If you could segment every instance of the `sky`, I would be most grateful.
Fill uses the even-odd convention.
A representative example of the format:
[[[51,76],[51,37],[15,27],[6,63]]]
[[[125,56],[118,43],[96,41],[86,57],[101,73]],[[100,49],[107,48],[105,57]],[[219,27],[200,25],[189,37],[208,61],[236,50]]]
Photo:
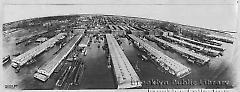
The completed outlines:
[[[167,21],[195,26],[207,28],[212,29],[232,31],[236,31],[237,8],[234,0],[141,0],[141,2],[138,0],[102,0],[99,2],[100,0],[57,0],[37,0],[39,1],[31,0],[5,0],[3,7],[3,22],[5,23],[23,19],[38,17],[54,16],[58,15],[81,14],[98,14],[119,15],[141,17],[147,18]]]

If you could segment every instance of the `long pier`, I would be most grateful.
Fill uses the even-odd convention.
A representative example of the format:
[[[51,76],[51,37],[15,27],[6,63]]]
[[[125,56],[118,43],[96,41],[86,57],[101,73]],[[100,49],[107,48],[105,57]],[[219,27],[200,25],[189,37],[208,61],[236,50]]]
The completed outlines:
[[[170,39],[176,42],[178,42],[185,45],[195,48],[197,48],[199,52],[200,51],[205,51],[210,53],[214,53],[218,55],[222,54],[221,53],[221,51],[219,51],[207,48],[197,45],[190,43],[187,42],[183,40],[180,40],[176,38],[168,36],[165,37],[169,39]]]
[[[191,73],[190,71],[191,69],[178,62],[171,58],[166,55],[160,51],[159,51],[148,44],[140,39],[141,38],[138,38],[134,35],[129,34],[128,36],[130,37],[139,48],[144,48],[147,52],[149,56],[161,66],[170,73],[170,74],[175,75],[180,78],[181,78]]]
[[[12,65],[12,67],[19,69],[21,69],[19,68],[28,62],[33,58],[41,53],[45,51],[49,48],[53,47],[55,43],[64,38],[65,38],[66,34],[67,33],[61,33],[56,36],[43,43],[38,46],[33,48],[34,49],[31,49],[28,51],[22,54],[17,57],[13,58],[12,61],[14,63],[10,64]]]
[[[114,70],[115,75],[117,80],[118,86],[117,88],[120,89],[130,88],[141,87],[141,82],[137,74],[133,68],[129,61],[122,50],[113,36],[114,35],[108,34],[106,34],[107,41],[109,49],[110,55]]]
[[[178,39],[186,41],[191,43],[205,47],[209,48],[220,51],[224,51],[226,49],[220,46],[217,46],[213,45],[200,42],[187,38],[175,35],[172,36]]]
[[[186,54],[191,56],[192,57],[197,58],[197,60],[196,61],[201,64],[204,64],[210,61],[210,58],[206,56],[204,56],[200,54],[198,54],[188,50],[187,48],[184,48],[174,44],[170,43],[166,41],[153,36],[146,36],[149,37],[157,41],[158,42],[162,43],[170,47],[178,52]]]
[[[34,75],[35,78],[40,80],[42,81],[46,81],[51,75],[60,63],[71,51],[76,45],[82,37],[83,34],[80,34],[76,36],[72,39],[74,41],[72,41],[64,47],[63,48],[56,57],[53,58],[50,62],[46,63],[37,70],[37,74],[36,72]]]

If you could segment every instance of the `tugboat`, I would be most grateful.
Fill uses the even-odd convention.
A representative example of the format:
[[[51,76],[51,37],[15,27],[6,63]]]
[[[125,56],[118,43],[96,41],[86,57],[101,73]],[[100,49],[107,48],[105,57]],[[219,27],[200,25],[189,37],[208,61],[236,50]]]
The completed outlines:
[[[138,55],[141,59],[143,61],[148,61],[148,58],[144,55],[138,54]]]
[[[85,57],[87,54],[87,50],[85,50],[84,55]]]

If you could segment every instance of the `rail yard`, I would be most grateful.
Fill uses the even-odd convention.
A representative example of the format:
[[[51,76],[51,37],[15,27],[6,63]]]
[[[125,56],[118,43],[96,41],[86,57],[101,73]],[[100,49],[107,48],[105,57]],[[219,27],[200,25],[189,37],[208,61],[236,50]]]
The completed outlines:
[[[229,51],[228,50],[234,43],[234,39],[230,34],[206,29],[202,29],[203,33],[197,31],[192,26],[192,30],[185,29],[184,25],[163,21],[154,21],[147,19],[123,16],[101,15],[92,15],[74,15],[65,17],[61,16],[56,16],[55,20],[49,19],[38,18],[38,22],[34,22],[35,19],[30,19],[27,21],[21,20],[18,25],[7,23],[3,25],[4,29],[3,35],[4,39],[3,46],[7,52],[3,57],[2,63],[5,82],[9,84],[16,84],[19,89],[50,89],[67,90],[90,89],[117,89],[140,88],[216,88],[233,88],[232,80],[229,74],[230,69],[227,63]],[[227,81],[230,82],[223,85],[209,85],[211,84],[201,85],[200,81]],[[23,33],[19,36],[22,31],[29,31],[27,35]],[[189,84],[188,81],[194,81],[195,84]],[[20,37],[15,37],[17,35]]]

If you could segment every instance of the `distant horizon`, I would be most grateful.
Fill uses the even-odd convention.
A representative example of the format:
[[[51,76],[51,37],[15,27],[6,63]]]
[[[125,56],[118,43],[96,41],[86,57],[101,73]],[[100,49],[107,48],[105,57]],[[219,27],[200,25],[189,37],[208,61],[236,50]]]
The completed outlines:
[[[237,22],[237,10],[235,5],[5,5],[3,9],[4,10],[3,19],[3,23],[7,23],[22,20],[41,17],[58,16],[74,15],[85,14],[91,14],[112,15],[123,16],[143,18],[151,19],[170,22],[197,27],[209,29],[236,32]]]
[[[84,13],[86,14],[70,14],[56,15],[51,16],[37,17],[23,19],[14,21],[8,22],[9,23],[20,21],[22,21],[30,19],[42,18],[49,17],[65,16],[69,16],[82,15],[95,15],[110,16],[118,16],[123,17],[138,18],[142,18],[152,20],[156,20],[161,21],[174,23],[188,26],[200,28],[211,30],[223,31],[236,32],[238,31],[221,30],[216,29],[212,29],[203,27],[195,26],[187,24],[177,23],[172,21],[162,20],[148,18],[131,16],[116,15],[102,14],[90,14]],[[8,23],[3,23],[6,24]]]

